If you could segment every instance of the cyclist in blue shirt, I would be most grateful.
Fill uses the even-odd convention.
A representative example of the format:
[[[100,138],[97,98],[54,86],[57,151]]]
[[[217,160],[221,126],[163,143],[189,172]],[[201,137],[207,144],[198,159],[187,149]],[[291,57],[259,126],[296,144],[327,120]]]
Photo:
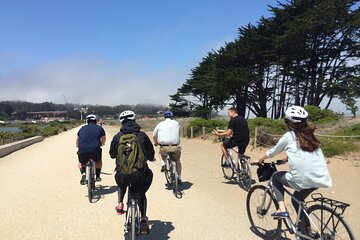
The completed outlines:
[[[96,115],[91,114],[86,117],[87,125],[81,127],[77,134],[77,138],[76,145],[78,148],[78,152],[79,168],[81,173],[81,177],[80,184],[85,185],[86,183],[85,166],[89,158],[92,157],[95,163],[96,173],[96,181],[100,181],[102,180],[100,176],[102,165],[102,151],[101,147],[105,144],[106,139],[106,135],[104,130],[101,126],[97,125]]]

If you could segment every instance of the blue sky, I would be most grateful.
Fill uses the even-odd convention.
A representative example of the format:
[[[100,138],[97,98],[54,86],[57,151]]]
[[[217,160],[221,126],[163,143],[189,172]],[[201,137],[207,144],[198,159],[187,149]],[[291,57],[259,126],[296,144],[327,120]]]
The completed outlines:
[[[250,23],[255,23],[262,16],[270,16],[267,4],[274,5],[277,1],[265,0],[184,0],[178,1],[152,0],[127,1],[115,0],[0,0],[0,100],[23,100],[37,102],[49,101],[64,104],[63,94],[70,103],[111,105],[145,103],[160,104],[168,104],[170,100],[169,95],[174,93],[186,80],[190,72],[209,51],[218,49],[227,42],[232,41],[237,37],[237,28]]]
[[[191,71],[209,51],[218,49],[238,37],[238,28],[249,23],[255,24],[263,16],[267,17],[271,15],[268,5],[277,6],[275,0],[184,0],[179,1],[163,0],[32,0],[0,0],[0,100],[22,100],[34,102],[47,102],[64,103],[65,99],[72,103],[110,105],[146,103],[167,105],[170,101],[169,95],[174,93],[187,79]]]

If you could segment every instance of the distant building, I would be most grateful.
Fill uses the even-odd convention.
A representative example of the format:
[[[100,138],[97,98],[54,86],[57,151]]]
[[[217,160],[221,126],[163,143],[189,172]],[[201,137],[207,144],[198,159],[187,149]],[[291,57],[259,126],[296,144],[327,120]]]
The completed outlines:
[[[37,112],[27,112],[27,117],[30,119],[44,121],[46,122],[51,121],[64,121],[68,113],[67,111],[41,111]]]

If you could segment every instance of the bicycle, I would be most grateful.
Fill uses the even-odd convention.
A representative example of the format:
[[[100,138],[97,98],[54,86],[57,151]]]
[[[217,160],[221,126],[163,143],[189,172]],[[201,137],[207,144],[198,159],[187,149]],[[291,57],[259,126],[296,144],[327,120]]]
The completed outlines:
[[[92,202],[94,190],[95,190],[95,163],[92,157],[91,156],[86,164],[86,178],[88,193],[88,198],[90,203]]]
[[[346,208],[350,206],[349,204],[336,200],[324,197],[319,193],[315,193],[311,194],[312,200],[307,202],[301,201],[293,196],[286,188],[284,192],[300,205],[295,219],[290,216],[282,219],[272,219],[271,213],[275,212],[279,208],[278,203],[273,192],[273,187],[270,180],[267,186],[261,185],[255,185],[249,190],[246,201],[247,214],[253,230],[257,235],[264,239],[275,239],[280,236],[282,228],[282,223],[284,223],[286,228],[290,234],[294,234],[296,239],[321,240],[349,239],[354,240],[355,238],[349,226],[346,222],[343,215]],[[282,164],[280,160],[270,163],[279,165]]]
[[[238,153],[234,148],[230,148],[232,149],[227,149],[229,161],[230,166],[226,167],[223,166],[227,163],[225,158],[222,154],[221,161],[222,171],[224,175],[225,178],[229,180],[233,180],[235,174],[235,179],[239,183],[240,187],[247,191],[250,189],[251,185],[252,177],[250,167],[250,157],[247,156],[243,154]],[[223,141],[226,139],[222,138],[221,140]]]
[[[181,198],[182,196],[182,194],[180,190],[179,191],[178,174],[176,168],[176,162],[172,157],[173,152],[168,152],[167,155],[165,162],[165,172],[164,170],[166,180],[168,184],[169,184],[172,186],[173,192],[176,198]]]
[[[139,201],[140,197],[138,193],[130,193],[130,185],[129,187],[128,198],[126,216],[126,220],[124,225],[124,229],[125,235],[129,234],[130,239],[133,240],[137,239],[141,234],[140,222],[140,218]]]

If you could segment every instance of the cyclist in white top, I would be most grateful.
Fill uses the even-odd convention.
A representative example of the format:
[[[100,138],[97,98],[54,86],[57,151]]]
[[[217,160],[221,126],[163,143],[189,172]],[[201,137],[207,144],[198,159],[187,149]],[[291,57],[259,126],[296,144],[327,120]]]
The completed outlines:
[[[274,192],[279,203],[279,209],[271,215],[276,218],[280,218],[290,216],[286,210],[284,200],[284,186],[285,186],[295,189],[294,195],[298,200],[303,200],[313,191],[321,187],[331,187],[332,183],[325,159],[321,149],[319,140],[314,135],[315,127],[308,126],[307,122],[308,114],[306,110],[299,106],[293,106],[286,110],[285,115],[285,121],[290,131],[284,134],[273,148],[267,151],[265,155],[256,161],[254,163],[262,163],[265,159],[273,157],[284,150],[286,151],[287,156],[284,160],[289,162],[289,171],[279,171],[274,173],[271,180],[274,187]],[[298,203],[294,201],[292,203],[297,212],[298,209]]]
[[[181,178],[182,166],[180,161],[181,151],[181,147],[179,146],[180,142],[180,126],[177,121],[173,119],[173,113],[170,111],[165,111],[164,116],[165,120],[159,123],[155,128],[153,132],[153,141],[155,146],[160,145],[160,154],[162,159],[161,163],[162,165],[161,172],[165,172],[165,162],[168,152],[172,153],[173,160],[177,161],[176,162],[176,166],[178,175],[178,180],[179,184],[182,184]]]

